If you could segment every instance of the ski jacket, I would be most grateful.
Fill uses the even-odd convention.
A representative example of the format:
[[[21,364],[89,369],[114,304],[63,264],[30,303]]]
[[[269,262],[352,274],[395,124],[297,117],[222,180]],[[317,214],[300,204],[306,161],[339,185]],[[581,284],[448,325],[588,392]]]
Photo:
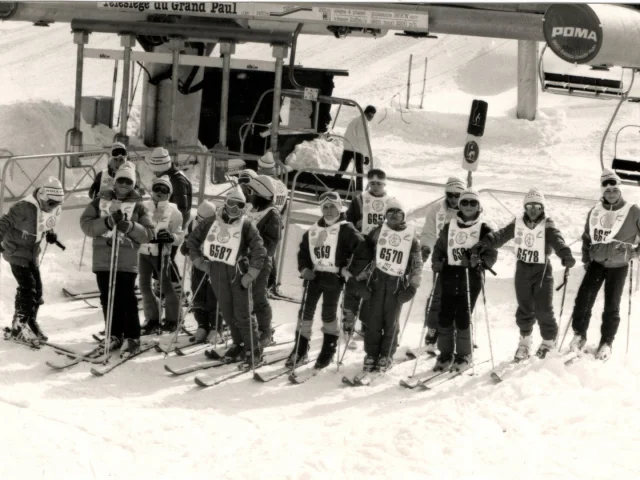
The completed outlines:
[[[363,124],[363,120],[360,116],[356,116],[347,126],[344,136],[345,140],[344,145],[344,151],[354,151],[368,157],[369,153],[365,136],[365,130],[369,133],[369,137],[371,140],[370,129],[367,120],[364,120],[364,126]]]
[[[348,265],[355,250],[364,240],[361,234],[358,232],[353,224],[346,222],[345,214],[341,212],[338,222],[345,222],[340,227],[338,235],[336,252],[335,257],[335,264],[338,269]],[[314,270],[314,264],[311,258],[311,253],[309,249],[309,233],[307,230],[304,234],[300,243],[297,257],[298,259],[298,269],[300,273],[306,268],[310,270]],[[327,227],[323,217],[316,223],[319,227]]]
[[[636,205],[632,205],[619,231],[613,236],[613,240],[609,243],[601,243],[593,244],[591,236],[589,221],[593,208],[588,213],[582,238],[582,262],[586,264],[592,261],[602,264],[605,268],[614,268],[627,265],[632,258],[631,245],[637,242],[637,237],[640,236],[640,208]],[[616,204],[611,205],[601,200],[604,209],[616,211],[621,209],[628,203],[621,198]]]
[[[281,217],[277,210],[274,206],[267,207],[268,211],[257,222],[256,227],[262,239],[267,252],[267,256],[271,257],[275,255],[278,244],[281,238],[282,228],[282,222]]]
[[[427,245],[432,252],[441,231],[450,220],[455,217],[459,210],[449,207],[446,197],[443,200],[435,202],[427,206],[425,217],[425,220],[420,239],[420,244],[423,246]],[[441,211],[445,212],[445,214],[442,218],[438,218],[439,215],[442,216]]]
[[[545,254],[547,259],[553,250],[560,259],[564,260],[573,257],[570,249],[566,244],[560,232],[555,226],[555,224],[551,218],[544,217],[545,225]],[[516,221],[514,220],[501,229],[488,234],[483,237],[480,242],[485,248],[492,249],[497,249],[515,237],[515,227]],[[537,222],[531,222],[525,214],[523,218],[524,223],[530,228],[534,228],[541,220]],[[526,263],[519,260],[517,261],[521,263]]]
[[[171,168],[162,174],[169,176],[172,187],[172,194],[168,201],[175,204],[183,217],[182,228],[185,230],[190,218],[192,205],[192,187],[191,183],[184,173],[172,165]]]
[[[133,222],[133,228],[121,241],[118,254],[117,271],[134,273],[138,273],[138,252],[141,244],[149,243],[154,237],[154,226],[148,209],[144,206],[141,196],[135,191],[131,191],[125,199],[121,199],[122,203],[135,203],[130,220]],[[111,231],[105,222],[106,214],[100,208],[100,199],[111,201],[115,199],[115,192],[111,190],[101,192],[100,196],[91,201],[87,206],[80,218],[80,226],[85,235],[93,238],[93,272],[102,272],[110,270],[111,256],[113,239],[104,235]]]

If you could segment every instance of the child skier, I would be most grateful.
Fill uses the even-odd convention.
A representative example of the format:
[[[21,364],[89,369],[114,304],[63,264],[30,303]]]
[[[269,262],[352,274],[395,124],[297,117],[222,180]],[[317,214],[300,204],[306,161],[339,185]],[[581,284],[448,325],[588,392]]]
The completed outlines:
[[[11,270],[18,284],[15,299],[15,309],[11,331],[11,337],[34,344],[48,340],[37,321],[38,310],[42,302],[43,290],[39,267],[42,240],[44,239],[50,244],[57,243],[57,235],[53,230],[61,213],[64,192],[60,181],[54,177],[48,177],[41,186],[30,195],[14,204],[5,215],[0,218],[0,251],[5,259],[11,266]]]
[[[392,358],[397,347],[397,339],[399,332],[399,317],[402,305],[412,299],[420,285],[423,265],[420,244],[415,235],[415,227],[405,224],[405,210],[397,199],[391,198],[386,203],[384,211],[384,223],[374,229],[365,237],[364,241],[356,251],[349,272],[358,276],[373,262],[375,267],[370,275],[368,282],[371,293],[366,305],[367,315],[367,326],[364,340],[366,353],[363,369],[366,373],[375,370],[385,371],[392,366]],[[344,329],[349,328],[345,321]]]
[[[154,243],[140,245],[139,258],[139,267],[140,273],[139,284],[146,321],[142,328],[143,334],[149,334],[160,329],[161,312],[158,305],[158,298],[152,290],[152,275],[154,272],[161,284],[162,297],[165,301],[165,323],[162,327],[169,331],[175,330],[180,317],[180,300],[173,286],[171,270],[173,266],[170,258],[172,247],[180,245],[184,239],[184,233],[182,229],[182,215],[175,204],[168,201],[172,191],[172,185],[168,176],[162,176],[154,179],[152,183],[151,199],[143,203],[150,213],[155,229],[155,236]],[[162,250],[162,259],[159,255]]]
[[[141,244],[149,243],[154,237],[154,225],[148,210],[144,205],[141,197],[134,189],[136,174],[134,165],[126,161],[115,174],[114,189],[104,190],[86,208],[80,218],[80,226],[85,235],[93,238],[93,271],[96,276],[104,316],[106,321],[109,295],[111,256],[115,240],[120,242],[118,258],[115,275],[115,286],[112,318],[111,337],[104,340],[110,342],[110,351],[120,347],[120,354],[124,357],[134,354],[140,348],[140,325],[135,286],[138,269],[138,252]],[[112,237],[115,226],[118,239]]]
[[[571,268],[575,265],[575,261],[561,234],[550,217],[545,216],[545,196],[538,190],[534,188],[527,193],[523,200],[524,214],[500,230],[486,235],[471,249],[472,255],[483,255],[486,249],[497,249],[510,240],[515,238],[517,260],[515,278],[515,287],[518,306],[516,313],[516,322],[520,330],[520,339],[514,358],[516,363],[530,357],[533,327],[537,319],[539,325],[542,341],[536,353],[537,357],[544,358],[556,345],[558,327],[553,310],[553,274],[549,256],[552,250],[561,258],[563,267]]]
[[[225,354],[225,359],[230,362],[240,361],[244,355],[243,369],[249,369],[260,364],[262,360],[262,347],[260,346],[257,325],[251,318],[251,304],[250,287],[261,271],[266,255],[266,250],[257,229],[245,216],[246,198],[240,189],[236,188],[227,195],[224,206],[217,214],[202,221],[188,237],[187,246],[193,265],[208,275],[223,316],[230,328],[234,343]]]
[[[459,200],[459,214],[445,225],[434,247],[432,258],[432,270],[439,274],[442,287],[441,309],[439,316],[438,348],[440,353],[433,371],[443,371],[452,368],[457,371],[463,371],[471,366],[472,354],[471,315],[483,281],[482,263],[491,269],[497,259],[497,250],[490,248],[485,250],[482,257],[469,255],[471,247],[493,230],[481,218],[482,210],[478,193],[473,189],[469,188],[462,193]],[[454,326],[456,333],[454,341]]]
[[[323,296],[322,311],[322,330],[324,335],[322,348],[314,367],[321,370],[330,364],[336,351],[339,332],[337,317],[337,309],[345,280],[341,275],[349,276],[348,270],[343,268],[347,266],[352,255],[364,239],[351,223],[347,222],[342,207],[340,196],[334,192],[325,192],[319,198],[322,216],[303,236],[298,250],[298,269],[305,282],[305,292],[299,315],[295,338],[296,343],[287,361],[286,366],[300,365],[308,361],[309,342],[311,338],[313,320],[317,303]]]
[[[260,343],[264,347],[272,343],[272,310],[269,302],[267,288],[268,280],[274,263],[273,258],[281,237],[282,221],[274,202],[276,195],[276,187],[271,177],[261,175],[251,179],[246,188],[250,195],[248,199],[253,207],[247,216],[256,227],[264,243],[267,253],[262,269],[252,285],[253,307],[257,319],[260,336]]]

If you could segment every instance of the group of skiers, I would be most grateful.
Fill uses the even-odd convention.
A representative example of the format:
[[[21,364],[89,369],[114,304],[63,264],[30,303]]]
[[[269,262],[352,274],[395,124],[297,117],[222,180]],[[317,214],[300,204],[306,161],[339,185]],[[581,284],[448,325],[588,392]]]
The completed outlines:
[[[545,196],[534,188],[523,197],[523,213],[497,232],[483,220],[483,209],[478,193],[453,176],[446,182],[444,198],[428,206],[421,237],[407,220],[403,205],[386,191],[386,172],[372,168],[367,175],[367,188],[345,209],[337,192],[324,192],[319,198],[321,216],[302,237],[297,256],[298,270],[304,286],[293,349],[285,365],[292,367],[308,362],[313,319],[320,297],[323,342],[314,367],[321,369],[332,363],[341,330],[351,339],[359,316],[364,340],[364,371],[388,370],[398,344],[399,318],[402,306],[413,299],[421,283],[423,264],[431,257],[433,284],[425,312],[425,350],[438,355],[434,370],[467,369],[472,363],[473,344],[472,315],[477,298],[484,287],[484,273],[498,261],[497,249],[513,238],[516,248],[515,290],[518,307],[515,315],[520,337],[514,357],[517,362],[531,355],[533,327],[538,320],[542,341],[535,354],[542,357],[557,346],[559,332],[552,305],[554,286],[549,255],[554,251],[567,270],[577,263],[552,219],[545,214]],[[112,146],[108,168],[98,175],[90,192],[92,199],[79,220],[83,233],[93,239],[93,266],[109,335],[105,342],[125,356],[138,351],[141,334],[177,329],[182,317],[182,280],[174,259],[178,247],[191,262],[192,310],[198,325],[196,340],[218,343],[224,319],[234,342],[224,355],[227,361],[243,361],[245,369],[261,364],[264,347],[272,343],[272,311],[266,291],[275,266],[273,259],[282,235],[282,215],[286,206],[286,187],[273,176],[273,170],[244,170],[219,207],[207,201],[198,206],[196,217],[190,222],[192,195],[190,182],[173,164],[168,151],[158,146],[148,162],[154,175],[149,201],[142,198],[135,166],[127,158],[127,148],[118,142]],[[597,358],[608,359],[620,320],[620,300],[631,260],[639,255],[634,243],[640,234],[640,210],[622,198],[620,177],[606,169],[601,176],[602,198],[588,214],[582,240],[582,260],[585,272],[573,309],[571,350],[583,349],[596,292],[605,284],[605,304]],[[55,228],[65,194],[59,181],[51,176],[27,198],[14,204],[0,220],[0,248],[18,283],[11,336],[26,342],[48,339],[37,322],[38,307],[43,303],[39,268],[40,242],[58,243]],[[136,280],[140,289],[146,322],[141,328],[137,305]],[[151,286],[155,276],[160,292]],[[110,308],[110,296],[117,299]]]

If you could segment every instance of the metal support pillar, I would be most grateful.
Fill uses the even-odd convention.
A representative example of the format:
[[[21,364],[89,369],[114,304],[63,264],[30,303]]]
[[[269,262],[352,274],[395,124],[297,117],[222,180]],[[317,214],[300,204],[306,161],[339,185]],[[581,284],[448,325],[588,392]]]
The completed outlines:
[[[73,129],[69,133],[69,143],[70,151],[75,152],[82,151],[83,145],[83,135],[81,129],[82,92],[83,84],[84,45],[88,43],[88,38],[89,34],[83,31],[74,32],[74,42],[77,46],[76,79]],[[72,166],[79,166],[80,162],[78,158],[73,157],[72,162]]]
[[[235,43],[221,43],[219,45],[221,53],[223,57],[222,88],[221,92],[220,111],[219,136],[219,146],[223,147],[227,146],[228,107],[229,97],[230,73],[231,55],[235,53]]]
[[[270,148],[277,165],[281,163],[278,153],[278,137],[279,121],[281,102],[282,78],[283,63],[288,54],[288,46],[275,44],[272,47],[272,56],[276,59],[275,66],[275,75],[272,112],[271,133],[271,148]],[[292,64],[289,68],[295,68]]]
[[[114,140],[122,143],[128,145],[129,138],[127,134],[127,128],[129,113],[129,101],[131,58],[131,50],[136,44],[136,40],[134,35],[128,34],[120,35],[121,46],[124,47],[123,66],[122,87],[120,109],[120,131],[116,135]]]
[[[178,144],[176,136],[176,122],[178,98],[179,66],[179,56],[185,44],[184,38],[179,37],[170,37],[169,46],[172,51],[173,56],[172,61],[172,87],[171,94],[170,117],[170,133],[165,146],[169,149],[176,149]]]
[[[518,84],[517,91],[517,119],[535,120],[537,111],[538,97],[538,76],[537,72],[538,64],[538,42],[526,40],[518,40],[518,71],[517,80]]]

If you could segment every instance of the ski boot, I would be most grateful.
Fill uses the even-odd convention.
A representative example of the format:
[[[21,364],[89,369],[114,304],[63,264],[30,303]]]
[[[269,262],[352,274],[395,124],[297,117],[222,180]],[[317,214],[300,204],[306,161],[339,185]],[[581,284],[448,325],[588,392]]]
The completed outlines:
[[[599,360],[606,361],[611,357],[612,351],[612,347],[610,342],[605,341],[601,341],[601,342],[595,354],[595,358]]]
[[[140,348],[140,343],[139,339],[135,339],[125,338],[120,349],[120,358],[124,359],[128,358],[138,352]]]
[[[336,352],[338,336],[325,333],[324,335],[323,344],[319,355],[314,366],[315,369],[322,369],[327,367],[331,363]]]
[[[437,329],[433,328],[428,328],[425,338],[425,352],[431,355],[437,355],[437,345],[438,333]]]
[[[164,320],[161,327],[161,331],[163,332],[174,333],[177,328],[177,322],[170,320],[164,319]]]
[[[445,371],[450,369],[454,361],[452,353],[440,353],[437,358],[436,364],[434,366],[432,371],[437,372]]]
[[[514,356],[514,362],[518,363],[529,358],[531,350],[532,342],[532,335],[521,335],[519,339],[518,347]]]
[[[574,332],[574,336],[569,345],[569,352],[573,352],[577,353],[581,351],[584,347],[586,343],[586,336],[580,334],[576,332]]]
[[[38,338],[39,340],[43,342],[47,342],[48,341],[48,337],[44,334],[40,326],[36,320],[37,319],[30,318],[28,322],[28,326],[32,331]]]
[[[206,340],[209,333],[208,330],[201,326],[199,326],[195,333],[194,338],[194,342],[197,343],[202,343]]]
[[[296,332],[296,338],[298,341],[293,350],[288,358],[285,363],[285,367],[291,368],[302,365],[308,362],[309,340],[305,337],[301,335],[298,336],[298,332]]]
[[[363,370],[363,372],[371,372],[375,370],[376,368],[377,361],[376,357],[375,357],[371,355],[366,355],[364,359]]]
[[[556,339],[552,339],[550,340],[543,340],[540,345],[536,353],[536,356],[541,359],[544,359],[548,353],[552,350],[556,348]]]
[[[456,354],[455,357],[454,362],[451,368],[451,372],[463,372],[471,367],[471,355],[462,355]]]
[[[230,348],[225,352],[224,357],[224,361],[228,363],[234,363],[243,360],[244,356],[245,349],[243,344],[232,344]]]
[[[161,330],[160,322],[156,319],[147,319],[145,323],[141,327],[141,335],[151,335],[159,333]]]
[[[109,340],[108,339],[109,352],[112,353],[117,350],[121,348],[121,340],[114,336],[111,336]],[[106,339],[103,339],[101,343],[100,344],[101,349],[103,353],[106,351]]]
[[[253,351],[247,350],[244,354],[244,360],[238,367],[238,369],[247,371],[258,367],[262,365],[263,361],[263,357],[262,348],[258,346]]]
[[[376,366],[378,371],[383,372],[387,371],[392,366],[393,362],[392,358],[389,356],[383,356],[381,355],[378,360]]]
[[[40,345],[40,342],[37,336],[29,327],[27,322],[23,322],[14,320],[12,325],[10,337],[23,342],[34,345],[36,347]]]
[[[259,339],[258,341],[261,347],[264,348],[275,344],[275,340],[274,342],[273,337],[275,330],[276,329],[268,328],[260,332]]]

